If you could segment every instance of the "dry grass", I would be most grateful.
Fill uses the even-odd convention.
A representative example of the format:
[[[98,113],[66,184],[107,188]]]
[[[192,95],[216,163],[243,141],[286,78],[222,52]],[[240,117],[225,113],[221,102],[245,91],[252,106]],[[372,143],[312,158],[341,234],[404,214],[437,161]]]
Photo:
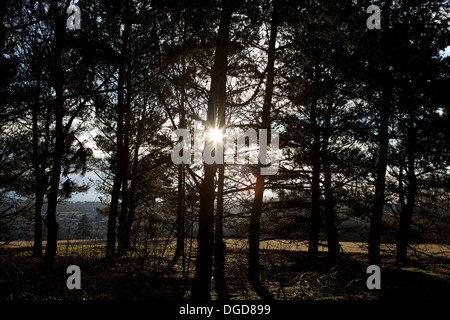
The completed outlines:
[[[438,244],[415,244],[410,246],[410,255],[425,256],[440,258],[450,258],[450,245]],[[278,239],[279,240],[262,240],[259,247],[263,250],[276,250],[293,251],[306,252],[308,248],[308,241],[302,241]],[[106,244],[106,240],[70,240],[69,242],[65,240],[58,240],[58,250],[64,250],[68,246],[93,246],[102,246]],[[365,242],[340,242],[341,251],[345,253],[355,253],[368,254],[368,244]],[[228,249],[237,250],[248,250],[248,239],[224,239]],[[8,248],[21,248],[32,247],[33,243],[30,241],[13,241],[3,247]],[[380,249],[384,252],[389,253],[395,252],[396,248],[395,244],[382,244]],[[175,245],[175,240],[170,240],[162,238],[157,240],[161,243],[166,243],[170,246]],[[319,244],[319,251],[324,253],[328,251],[325,242]],[[46,241],[43,241],[43,248],[46,244]]]
[[[307,241],[286,240],[269,240],[261,241],[260,248],[264,250],[274,250],[297,251],[306,252],[308,248],[308,244]],[[416,244],[411,246],[410,250],[411,254],[415,252],[418,254],[427,255],[442,258],[450,258],[450,245],[428,244]],[[342,252],[347,253],[357,253],[368,254],[368,244],[364,242],[340,242]],[[225,241],[228,248],[237,250],[240,249],[248,250],[248,243],[246,239],[226,239]],[[381,250],[385,252],[395,252],[396,249],[395,244],[381,244]],[[326,243],[320,243],[319,250],[322,252],[327,252]]]
[[[41,273],[42,259],[31,257],[31,243],[26,241],[14,242],[0,249],[0,299],[127,299],[148,299],[159,298],[182,299],[189,298],[189,293],[195,269],[195,245],[185,261],[185,272],[183,278],[183,266],[181,258],[173,268],[168,268],[175,250],[175,242],[164,239],[153,239],[152,244],[148,246],[139,246],[127,254],[118,258],[115,268],[107,268],[104,263],[104,241],[83,240],[69,241],[59,241],[55,277],[51,278],[43,277]],[[394,245],[383,245],[383,253],[382,290],[368,290],[365,284],[367,263],[367,244],[348,242],[341,243],[343,255],[339,261],[331,263],[325,259],[326,247],[322,243],[319,264],[310,266],[307,259],[307,243],[287,240],[269,240],[261,242],[261,278],[263,283],[276,299],[289,300],[306,299],[310,300],[333,299],[357,300],[390,299],[399,296],[432,299],[443,296],[449,296],[450,286],[449,247],[433,245],[418,245],[411,253],[411,265],[399,265],[395,263]],[[247,239],[226,239],[226,296],[235,300],[260,298],[247,281],[248,259]],[[70,291],[65,287],[66,269],[69,264],[79,265],[82,271],[82,290]],[[213,286],[212,295],[214,299],[224,296],[224,292],[218,292]]]
[[[88,239],[86,240],[69,240],[69,245],[102,245],[106,244],[106,240],[100,240]],[[13,241],[5,245],[5,248],[19,248],[30,247],[34,246],[32,241]],[[59,248],[66,246],[67,242],[67,240],[58,240],[57,243]],[[46,244],[46,241],[41,242],[44,248]]]

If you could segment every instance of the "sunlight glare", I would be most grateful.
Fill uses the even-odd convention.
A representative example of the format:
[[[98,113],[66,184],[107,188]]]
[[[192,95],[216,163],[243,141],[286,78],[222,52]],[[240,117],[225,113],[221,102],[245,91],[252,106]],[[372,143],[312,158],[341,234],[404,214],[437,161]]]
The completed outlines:
[[[213,129],[209,129],[207,132],[209,140],[211,140],[214,142],[222,142],[223,138],[223,134],[222,134],[221,130],[215,128]]]

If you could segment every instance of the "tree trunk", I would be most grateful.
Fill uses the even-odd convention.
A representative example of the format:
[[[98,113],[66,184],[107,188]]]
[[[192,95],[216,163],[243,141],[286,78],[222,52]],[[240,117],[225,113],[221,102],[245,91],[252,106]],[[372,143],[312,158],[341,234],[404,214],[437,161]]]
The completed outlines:
[[[255,192],[249,227],[249,259],[248,278],[250,282],[262,298],[272,298],[271,294],[262,287],[260,277],[260,223],[262,212],[264,187],[265,183],[265,178],[260,172],[262,164],[260,162],[256,178]],[[268,136],[271,136],[270,131],[270,117],[274,84],[276,43],[278,23],[278,9],[276,1],[274,0],[268,50],[267,71],[267,77],[262,115],[262,120],[261,129],[267,130]]]
[[[215,163],[209,165],[204,163],[204,178],[201,185],[200,192],[199,228],[197,237],[198,247],[192,295],[192,300],[209,300],[210,296],[212,269],[212,261],[214,238],[214,179],[217,167]],[[219,115],[224,116],[226,104],[226,80],[228,49],[228,42],[231,19],[234,4],[233,0],[223,1],[222,14],[217,37],[216,50],[214,64],[212,71],[211,81],[210,96],[208,106],[206,129],[215,128],[217,111],[219,111]],[[211,141],[205,141],[205,146],[213,142]]]
[[[255,289],[262,298],[264,298],[262,292],[263,292],[260,277],[260,252],[259,248],[260,236],[260,222],[262,211],[263,200],[264,184],[264,178],[261,174],[257,174],[256,180],[255,191],[255,195],[252,208],[250,221],[249,228],[249,261],[248,276],[249,282]]]
[[[308,260],[311,265],[317,263],[318,253],[320,222],[320,143],[320,128],[317,122],[317,106],[318,100],[317,93],[319,82],[319,74],[318,53],[316,53],[315,63],[313,95],[310,113],[310,119],[313,136],[313,140],[311,152],[312,177],[311,192],[311,199],[310,222],[309,231],[308,254]]]
[[[340,255],[340,246],[335,224],[334,213],[334,199],[332,186],[331,171],[329,166],[326,166],[324,170],[324,192],[325,198],[324,209],[325,223],[327,239],[328,255],[329,259],[334,260],[338,259]]]
[[[33,257],[42,257],[42,210],[45,192],[46,184],[44,180],[45,178],[45,163],[40,163],[39,146],[39,138],[38,123],[39,107],[40,85],[40,75],[38,75],[36,90],[36,99],[34,107],[33,105],[32,121],[33,143],[33,162],[35,174],[35,198],[34,221],[35,228],[34,229]]]
[[[131,249],[131,231],[137,205],[136,202],[136,195],[138,184],[138,172],[139,162],[138,158],[140,146],[140,143],[137,142],[134,153],[133,160],[133,165],[131,177],[130,187],[128,195],[129,200],[128,203],[128,214],[126,222],[125,238],[127,239],[128,249]]]
[[[310,264],[314,264],[317,262],[318,254],[319,238],[320,216],[320,167],[319,160],[317,156],[313,156],[314,162],[312,172],[312,187],[311,204],[309,234],[308,256],[308,260]],[[319,152],[318,147],[315,145],[319,143],[314,142],[313,145],[313,154]],[[315,141],[318,138],[314,138]]]
[[[218,165],[217,194],[217,207],[215,221],[215,236],[214,259],[214,264],[215,286],[221,299],[228,299],[225,280],[225,243],[223,237],[224,194],[223,193],[224,189],[225,167],[223,163]],[[218,111],[218,127],[222,133],[222,140],[223,154],[225,154],[225,146],[224,142],[225,136],[226,119],[225,114],[225,108],[221,107]],[[222,162],[225,160],[222,156]]]
[[[387,164],[388,142],[389,144],[388,129],[388,112],[383,105],[380,116],[379,149],[378,159],[376,168],[375,196],[374,200],[370,225],[369,238],[369,264],[381,266],[380,246],[381,240],[381,234],[382,218],[384,207],[386,172]]]
[[[185,171],[184,164],[182,163],[178,165],[178,175],[177,198],[177,205],[176,228],[176,237],[177,239],[175,253],[170,265],[174,266],[178,261],[181,256],[184,256],[185,226],[185,216],[186,212],[185,207]],[[182,87],[181,99],[180,108],[180,119],[179,128],[186,129],[185,108],[184,102],[185,96],[184,87]],[[185,68],[184,57],[183,59],[183,69],[182,74],[185,75]]]
[[[324,197],[325,195],[324,207],[325,225],[327,238],[328,256],[329,260],[337,260],[340,255],[340,247],[335,223],[334,208],[334,198],[332,184],[332,176],[330,162],[329,151],[328,149],[331,132],[331,117],[333,113],[333,105],[334,101],[333,94],[330,99],[327,111],[323,135],[322,152],[322,158],[324,177]]]
[[[383,22],[385,26],[382,31],[381,37],[382,49],[382,72],[381,95],[379,102],[380,118],[378,137],[379,150],[376,168],[375,194],[370,225],[369,236],[369,263],[372,265],[377,265],[381,267],[381,259],[380,250],[381,236],[382,218],[384,209],[385,199],[386,174],[389,142],[389,135],[390,91],[390,81],[388,55],[388,44],[387,33],[389,29],[389,24],[390,8],[393,1],[386,1],[383,13]]]
[[[223,236],[224,201],[224,174],[225,168],[223,163],[218,166],[218,177],[217,206],[215,224],[215,236],[214,259],[214,267],[215,287],[218,293],[220,300],[229,299],[226,287],[225,266],[225,252],[226,248]]]
[[[194,276],[194,282],[192,290],[192,300],[206,300],[210,299],[210,294],[212,270],[212,261],[214,234],[214,180],[216,169],[216,164],[208,165],[205,164],[205,175],[202,183],[200,192],[201,196],[200,201],[199,226],[197,238],[198,246],[195,275]]]
[[[178,167],[178,175],[177,198],[177,204],[176,227],[176,249],[174,255],[172,259],[171,264],[173,266],[177,263],[180,257],[184,255],[185,220],[185,179],[184,164],[180,164]]]
[[[396,258],[397,262],[407,262],[407,250],[409,243],[409,239],[412,217],[415,204],[415,200],[417,192],[417,180],[415,172],[415,160],[416,156],[415,149],[416,138],[415,125],[415,116],[411,110],[409,122],[407,148],[408,156],[408,173],[407,202],[405,206],[401,208],[399,226],[397,241],[397,249]]]
[[[55,36],[54,67],[54,86],[56,98],[54,104],[55,126],[55,143],[53,157],[53,166],[51,171],[50,190],[48,196],[47,219],[47,241],[44,262],[44,274],[53,274],[57,247],[57,236],[59,225],[56,220],[56,210],[58,198],[60,179],[64,149],[64,132],[63,128],[64,106],[64,75],[62,67],[62,52],[64,44],[65,30],[65,26],[58,12],[58,1],[51,1],[51,9],[55,23]]]
[[[114,178],[109,211],[108,220],[107,239],[106,254],[105,258],[108,265],[112,267],[115,263],[115,250],[117,217],[118,209],[118,204],[123,177],[123,168],[124,148],[123,144],[124,130],[124,120],[125,112],[124,99],[125,65],[125,61],[127,56],[128,40],[128,34],[130,31],[131,26],[129,22],[126,22],[122,38],[122,58],[120,62],[118,84],[117,118],[116,144],[116,170]]]
[[[131,95],[132,97],[131,88],[131,64],[128,63],[126,74],[126,99],[124,117],[125,115],[125,122],[123,130],[123,134],[122,177],[121,210],[119,218],[118,243],[118,252],[120,255],[124,254],[130,250],[131,246],[130,240],[127,236],[127,225],[129,210],[129,191],[128,184],[129,176],[128,171],[129,163],[130,143],[129,143],[131,115]],[[127,34],[132,26],[131,25],[128,27]]]
[[[33,253],[33,257],[42,257],[43,252],[42,247],[42,211],[44,195],[41,191],[41,186],[36,185],[35,197],[36,197],[35,201],[34,218],[34,234]]]
[[[134,149],[133,160],[133,165],[130,179],[129,202],[128,204],[129,210],[126,222],[126,234],[125,236],[129,243],[131,248],[130,238],[131,240],[131,230],[134,219],[136,207],[137,207],[136,200],[136,194],[138,186],[138,182],[139,158],[139,152],[141,144],[141,138],[143,127],[143,122],[146,116],[145,106],[146,104],[146,99],[144,99],[144,106],[141,119],[138,125],[138,128],[136,134],[136,144]]]

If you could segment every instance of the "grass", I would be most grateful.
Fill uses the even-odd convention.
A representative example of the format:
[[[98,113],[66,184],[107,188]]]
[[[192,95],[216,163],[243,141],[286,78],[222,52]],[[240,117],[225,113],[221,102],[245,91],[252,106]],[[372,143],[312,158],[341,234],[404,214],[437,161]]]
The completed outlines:
[[[0,300],[45,300],[49,299],[76,300],[120,299],[131,300],[154,299],[188,299],[195,269],[195,245],[185,260],[180,259],[172,268],[168,267],[175,251],[174,242],[157,239],[146,246],[141,245],[117,259],[116,267],[107,268],[103,259],[105,250],[104,242],[83,241],[59,242],[54,276],[45,277],[41,274],[42,258],[33,258],[31,248],[24,243],[13,243],[7,247],[0,248]],[[417,253],[408,265],[400,265],[395,262],[393,252],[389,246],[384,247],[381,290],[368,290],[366,286],[367,251],[363,244],[342,243],[343,251],[341,259],[334,263],[329,263],[325,258],[325,249],[320,252],[318,264],[312,266],[308,264],[305,244],[288,241],[271,241],[262,241],[261,248],[261,277],[263,285],[272,293],[275,299],[288,300],[376,300],[405,298],[425,300],[436,299],[448,299],[450,294],[450,258],[447,253],[438,254],[439,247],[421,246],[419,251],[426,254]],[[247,281],[247,246],[245,240],[227,239],[226,263],[225,267],[227,297],[234,300],[255,300],[260,298]],[[67,277],[66,268],[72,264],[78,265],[82,273],[82,290],[69,290],[66,286]],[[224,292],[220,292],[212,287],[212,299],[223,296]]]

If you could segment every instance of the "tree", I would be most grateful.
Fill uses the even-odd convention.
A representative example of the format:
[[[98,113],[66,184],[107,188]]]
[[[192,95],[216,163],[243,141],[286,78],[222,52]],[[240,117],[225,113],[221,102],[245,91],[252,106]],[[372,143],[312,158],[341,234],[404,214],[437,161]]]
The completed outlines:
[[[263,198],[265,179],[261,172],[261,168],[263,164],[260,161],[256,175],[255,193],[249,227],[249,264],[248,275],[249,281],[255,288],[263,298],[269,298],[271,297],[266,290],[263,290],[260,278],[259,252],[260,230],[260,222],[263,204]],[[275,73],[275,59],[276,47],[275,49],[279,20],[280,10],[278,2],[274,0],[272,10],[272,17],[270,27],[270,32],[267,63],[267,75],[262,114],[261,129],[267,130],[269,136],[271,136],[271,122],[270,118],[274,83]]]
[[[34,186],[33,191],[28,187],[16,190],[24,198],[33,199],[35,224],[34,256],[42,256],[42,221],[41,212],[46,195],[49,202],[49,218],[45,220],[51,224],[50,242],[48,242],[50,250],[46,259],[46,271],[51,272],[53,245],[57,232],[54,209],[59,198],[69,197],[73,191],[82,190],[68,177],[75,173],[84,173],[86,169],[86,160],[91,154],[91,150],[85,147],[78,137],[84,126],[74,126],[74,120],[82,117],[86,103],[79,98],[86,93],[87,82],[82,78],[89,72],[83,60],[73,53],[79,49],[71,44],[78,38],[64,35],[64,30],[55,31],[56,24],[51,23],[59,13],[51,10],[61,10],[57,6],[42,2],[33,7],[25,3],[16,3],[10,8],[16,10],[16,24],[10,28],[15,36],[9,39],[8,53],[17,62],[15,80],[11,84],[11,88],[7,89],[9,85],[2,89],[5,98],[6,106],[21,105],[15,110],[5,107],[5,128],[12,129],[16,126],[20,126],[21,135],[30,141],[27,146],[23,145],[23,153],[15,153],[15,157],[27,164],[27,170],[22,171]],[[73,73],[65,73],[66,66],[77,61],[81,63],[71,69]],[[42,64],[42,59],[52,60],[54,64]],[[65,24],[58,20],[59,29],[65,28]],[[66,54],[64,59],[55,57],[64,53]],[[53,179],[52,189],[50,191],[50,179]],[[67,92],[72,88],[72,95]],[[58,41],[55,40],[58,32]]]
[[[51,111],[54,116],[54,144],[52,148],[52,163],[50,175],[46,220],[47,228],[47,242],[44,260],[44,273],[49,274],[53,273],[57,246],[58,223],[56,219],[56,208],[60,193],[61,173],[66,179],[62,184],[62,196],[69,197],[76,184],[68,178],[70,174],[86,172],[86,161],[92,154],[92,150],[85,148],[81,141],[77,139],[74,124],[75,119],[82,117],[86,109],[86,101],[88,97],[83,100],[74,99],[75,103],[68,98],[65,90],[72,83],[78,83],[74,88],[80,94],[87,94],[86,82],[80,79],[67,77],[66,68],[69,63],[66,59],[74,54],[74,49],[70,48],[66,33],[66,22],[60,12],[66,9],[59,6],[57,1],[51,1],[49,8],[54,24],[54,39],[53,62],[50,67],[51,85],[54,90],[54,99],[51,104]],[[79,74],[84,77],[88,71],[84,71]],[[84,63],[80,63],[80,67],[84,67]],[[79,148],[74,150],[76,143]],[[79,77],[75,73],[72,77]]]
[[[131,247],[131,232],[136,210],[140,205],[136,198],[143,178],[144,166],[151,164],[146,170],[151,170],[153,166],[161,164],[161,159],[167,159],[160,151],[169,142],[160,129],[165,120],[156,102],[159,88],[156,88],[157,76],[161,72],[164,56],[154,44],[161,39],[161,26],[152,22],[158,18],[160,8],[156,5],[149,9],[149,2],[124,2],[120,5],[104,3],[105,12],[101,14],[102,23],[99,32],[105,32],[114,35],[112,44],[102,40],[97,47],[112,57],[100,62],[103,78],[109,89],[96,95],[96,118],[100,123],[101,132],[95,138],[98,146],[108,156],[99,161],[99,168],[103,171],[102,178],[106,184],[101,187],[101,191],[111,196],[109,207],[107,248],[105,257],[109,265],[113,265],[116,253],[115,242],[118,238],[118,254],[125,254]],[[124,29],[117,28],[116,18],[123,22]],[[151,50],[143,49],[152,46]],[[165,23],[162,17],[160,23]],[[148,159],[153,156],[153,162]]]
[[[410,219],[414,210],[417,192],[417,163],[420,157],[418,145],[420,140],[417,134],[417,126],[424,114],[422,107],[429,110],[424,112],[434,114],[438,105],[432,106],[430,104],[433,94],[423,92],[428,88],[425,78],[438,76],[439,72],[431,76],[437,70],[433,65],[439,50],[446,46],[441,42],[446,36],[445,27],[438,26],[442,21],[445,25],[446,18],[437,13],[446,5],[440,1],[425,4],[418,2],[408,3],[407,7],[402,3],[395,3],[391,1],[385,1],[382,18],[384,25],[388,27],[382,29],[380,34],[372,37],[379,37],[381,45],[374,56],[368,60],[373,72],[368,71],[366,75],[372,87],[372,96],[369,100],[377,114],[378,125],[374,128],[377,149],[374,185],[375,186],[369,239],[369,263],[381,265],[380,245],[383,226],[382,222],[387,203],[390,199],[388,194],[391,175],[389,171],[395,170],[397,176],[400,180],[400,205],[401,209],[399,230],[397,234],[398,248],[398,260],[404,260],[407,240],[410,227]],[[404,160],[400,161],[399,168],[392,168],[390,164],[390,156],[395,154],[398,146],[390,142],[397,140],[397,132],[402,132],[402,139]],[[420,34],[439,35],[431,42],[428,37],[417,36]],[[421,61],[420,66],[411,66],[413,60],[417,65],[417,58]],[[417,98],[409,100],[417,94]],[[411,62],[406,65],[406,61]]]
[[[262,238],[291,239],[308,243],[307,261],[311,267],[324,261],[333,264],[342,256],[340,244],[347,224],[359,223],[368,239],[370,264],[382,265],[382,241],[395,241],[397,263],[408,263],[410,249],[419,241],[449,242],[449,103],[444,94],[449,84],[449,58],[441,55],[449,42],[448,1],[379,1],[382,10],[381,29],[368,29],[366,24],[368,1],[337,1],[232,0],[101,1],[79,2],[83,12],[82,30],[66,28],[67,6],[54,0],[36,2],[5,0],[0,5],[0,203],[0,239],[2,245],[19,237],[18,229],[25,220],[29,229],[34,216],[34,257],[42,257],[42,243],[48,233],[43,272],[48,275],[55,271],[57,241],[64,226],[57,223],[56,205],[87,186],[75,184],[75,175],[83,175],[92,163],[100,180],[96,187],[104,196],[108,226],[104,260],[112,267],[117,257],[145,245],[141,268],[148,258],[147,242],[167,237],[167,244],[177,243],[171,261],[154,259],[154,266],[167,261],[164,270],[182,270],[183,293],[192,282],[191,295],[194,300],[210,299],[212,283],[220,299],[228,299],[225,238],[231,224],[249,242],[247,280],[262,298],[273,298],[263,286],[265,266],[260,249]],[[280,132],[280,166],[276,176],[264,176],[265,159],[247,163],[171,162],[170,151],[179,141],[171,141],[171,130],[191,128],[198,124],[222,132],[222,138],[212,139],[207,132],[204,150],[222,161],[237,150],[224,150],[226,135],[233,130]],[[92,237],[87,215],[79,220],[79,238]],[[86,142],[92,137],[102,155],[95,159]],[[199,151],[183,150],[183,159],[198,159]],[[199,249],[186,245],[196,235]],[[196,266],[193,282],[188,279],[193,261]],[[252,137],[244,151],[251,153]],[[322,255],[320,248],[324,242],[328,250]],[[186,257],[195,251],[196,259]]]
[[[280,185],[280,189],[288,189],[302,200],[297,200],[300,207],[299,219],[304,220],[306,205],[309,209],[308,222],[308,259],[311,264],[316,264],[318,257],[318,250],[322,227],[324,225],[330,261],[339,258],[340,249],[335,220],[336,194],[346,192],[346,185],[360,174],[357,170],[351,175],[348,160],[359,154],[354,145],[354,138],[348,131],[350,127],[357,126],[357,117],[351,102],[357,98],[357,83],[352,80],[351,66],[358,63],[352,60],[355,41],[352,34],[355,9],[347,4],[338,4],[327,1],[321,1],[308,4],[301,8],[303,15],[287,19],[288,31],[285,36],[288,42],[283,48],[281,60],[287,65],[279,72],[285,80],[284,93],[288,100],[278,121],[287,128],[283,138],[288,163],[285,167],[286,176],[280,179],[286,183]],[[341,158],[347,158],[347,164],[342,162]],[[359,165],[355,160],[355,167]]]
[[[87,214],[82,214],[79,218],[76,229],[76,237],[79,239],[89,239],[93,236],[92,227]]]
[[[125,16],[130,13],[127,9],[122,18],[125,25],[124,31],[122,35],[122,40],[119,67],[119,71],[117,87],[117,121],[116,144],[116,157],[117,161],[116,168],[111,196],[111,201],[109,210],[107,239],[106,258],[108,265],[114,265],[116,234],[116,221],[118,214],[118,209],[119,195],[125,174],[124,169],[126,165],[125,158],[127,155],[123,141],[124,137],[125,97],[125,74],[126,62],[128,51],[128,44],[132,22],[129,17]]]
[[[439,168],[449,162],[442,155],[447,146],[443,129],[440,125],[442,118],[438,111],[446,109],[446,103],[441,100],[438,89],[448,81],[447,69],[445,60],[439,57],[439,51],[446,46],[449,34],[447,29],[443,26],[448,19],[439,14],[433,17],[431,7],[425,6],[415,3],[417,10],[411,10],[411,6],[399,9],[406,12],[396,29],[395,40],[395,50],[400,58],[392,63],[392,67],[396,75],[395,80],[396,88],[394,98],[398,109],[393,120],[397,130],[395,137],[396,148],[392,148],[392,159],[389,163],[390,173],[398,181],[396,189],[389,186],[388,191],[397,194],[397,200],[393,200],[398,210],[398,228],[395,235],[397,247],[396,258],[398,262],[407,262],[407,248],[411,241],[411,229],[413,221],[413,214],[418,211],[417,202],[426,197],[422,192],[425,172],[434,172],[440,177],[442,173]],[[441,6],[439,1],[433,5]],[[435,20],[443,23],[434,24]],[[439,149],[435,143],[440,144]]]
[[[210,164],[204,164],[204,176],[200,191],[200,205],[198,239],[198,249],[194,282],[192,290],[192,299],[199,300],[210,299],[210,294],[212,270],[212,261],[214,237],[214,179],[217,168],[216,163]],[[222,13],[219,26],[216,43],[216,49],[214,63],[211,73],[211,80],[210,97],[208,103],[208,110],[206,124],[206,130],[217,129],[222,120],[225,116],[226,100],[226,83],[228,48],[228,40],[232,14],[235,9],[236,4],[234,0],[224,0],[222,6]],[[205,149],[213,142],[210,138],[205,141]]]
[[[391,93],[392,87],[392,82],[389,67],[388,53],[390,40],[390,29],[389,27],[391,19],[390,13],[391,11],[392,1],[386,1],[383,6],[382,15],[382,19],[387,27],[381,30],[380,40],[382,51],[381,55],[380,76],[381,81],[380,86],[380,98],[376,103],[376,107],[379,112],[378,145],[378,153],[375,174],[375,194],[373,202],[372,214],[371,218],[369,240],[369,264],[381,266],[380,246],[381,236],[382,220],[385,202],[386,173],[388,156],[389,136],[389,118],[391,111],[391,105],[392,97]]]

